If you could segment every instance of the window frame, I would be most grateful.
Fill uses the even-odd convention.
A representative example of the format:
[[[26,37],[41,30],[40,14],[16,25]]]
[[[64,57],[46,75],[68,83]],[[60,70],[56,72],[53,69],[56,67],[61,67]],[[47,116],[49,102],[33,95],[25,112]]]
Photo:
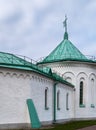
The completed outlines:
[[[57,110],[60,110],[60,90],[58,90],[57,93]]]
[[[80,86],[79,99],[79,104],[82,105],[83,105],[83,98],[84,94],[83,96],[84,93],[83,88],[84,90],[84,85],[83,81],[80,81]]]
[[[66,110],[69,110],[69,93],[67,91],[66,96]]]
[[[49,109],[48,104],[48,88],[46,88],[45,91],[45,110],[48,110]]]
[[[79,105],[82,109],[83,108],[85,107],[84,100],[84,81],[81,80],[79,86]]]

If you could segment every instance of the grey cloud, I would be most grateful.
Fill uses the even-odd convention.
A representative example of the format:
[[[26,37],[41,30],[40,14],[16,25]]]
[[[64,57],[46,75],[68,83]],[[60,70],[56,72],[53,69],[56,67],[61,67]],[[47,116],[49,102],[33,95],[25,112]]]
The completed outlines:
[[[21,55],[25,55],[31,58],[35,59],[39,59],[39,57],[42,57],[47,55],[63,40],[64,30],[62,22],[64,21],[65,13],[67,13],[68,17],[68,27],[69,39],[82,51],[86,54],[88,53],[96,55],[96,53],[94,49],[96,40],[95,35],[96,18],[95,17],[96,6],[96,2],[90,1],[86,1],[80,0],[82,1],[72,0],[66,0],[68,1],[60,0],[53,0],[47,1],[41,0],[41,4],[39,0],[33,1],[35,0],[22,1],[18,0],[16,1],[15,2],[13,12],[9,11],[8,15],[4,15],[7,17],[2,18],[0,22],[0,50],[6,52],[17,53]],[[90,47],[91,41],[92,43],[92,49],[88,50]],[[85,49],[87,45],[87,50],[83,49],[84,47]]]

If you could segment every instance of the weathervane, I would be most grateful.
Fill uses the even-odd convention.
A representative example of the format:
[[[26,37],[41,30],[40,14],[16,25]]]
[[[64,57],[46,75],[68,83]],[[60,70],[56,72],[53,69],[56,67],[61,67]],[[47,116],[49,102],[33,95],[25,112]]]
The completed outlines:
[[[63,25],[65,28],[65,32],[67,32],[67,16],[65,14],[65,19],[63,23]]]

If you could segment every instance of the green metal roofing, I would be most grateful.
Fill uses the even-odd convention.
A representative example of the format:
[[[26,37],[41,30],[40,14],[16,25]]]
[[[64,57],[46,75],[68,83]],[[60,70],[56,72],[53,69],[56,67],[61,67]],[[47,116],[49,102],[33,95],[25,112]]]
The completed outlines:
[[[42,68],[38,67],[37,65],[33,64],[31,59],[30,58],[30,62],[26,60],[26,57],[22,58],[13,54],[8,53],[0,52],[0,67],[9,68],[23,70],[32,71],[39,74],[43,75],[55,81],[68,85],[71,87],[75,87],[73,85],[66,81],[61,77],[56,74],[52,73],[51,68],[46,67]]]
[[[13,54],[8,53],[0,52],[0,65],[1,63],[4,64],[14,64],[19,65],[30,64],[30,63],[23,59]]]
[[[42,62],[42,63],[59,61],[64,60],[62,61],[67,60],[84,60],[82,61],[86,60],[84,61],[89,60],[74,46],[68,39],[68,35],[66,31],[64,35],[64,40],[49,54]]]

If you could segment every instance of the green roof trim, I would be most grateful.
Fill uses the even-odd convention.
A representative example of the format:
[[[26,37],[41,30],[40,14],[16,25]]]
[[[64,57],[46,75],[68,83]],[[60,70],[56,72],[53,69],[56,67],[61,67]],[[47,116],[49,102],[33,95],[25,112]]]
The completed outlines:
[[[71,61],[78,62],[91,63],[95,63],[96,65],[96,60],[92,60],[88,59],[84,60],[85,59],[75,59],[67,58],[69,59],[61,60],[53,60],[55,61],[51,60],[53,61],[49,60],[51,61],[42,62],[38,62],[37,65],[42,64],[53,63],[58,62],[62,62],[69,61],[67,62]]]
[[[42,68],[43,72],[50,74],[51,75],[52,75],[52,71],[51,68],[48,67],[44,67]]]
[[[50,53],[41,63],[45,63],[59,61],[63,60],[61,61],[68,60],[77,60],[80,61],[78,60],[82,61],[81,60],[85,61],[88,60],[87,57],[86,57],[72,44],[69,40],[65,39]]]
[[[13,54],[8,53],[0,52],[0,67],[7,68],[17,69],[22,70],[32,71],[39,74],[43,75],[55,81],[68,85],[73,88],[74,88],[74,85],[73,85],[66,81],[62,78],[56,74],[53,74],[51,70],[51,68],[47,67],[45,67],[41,68],[34,64]]]

